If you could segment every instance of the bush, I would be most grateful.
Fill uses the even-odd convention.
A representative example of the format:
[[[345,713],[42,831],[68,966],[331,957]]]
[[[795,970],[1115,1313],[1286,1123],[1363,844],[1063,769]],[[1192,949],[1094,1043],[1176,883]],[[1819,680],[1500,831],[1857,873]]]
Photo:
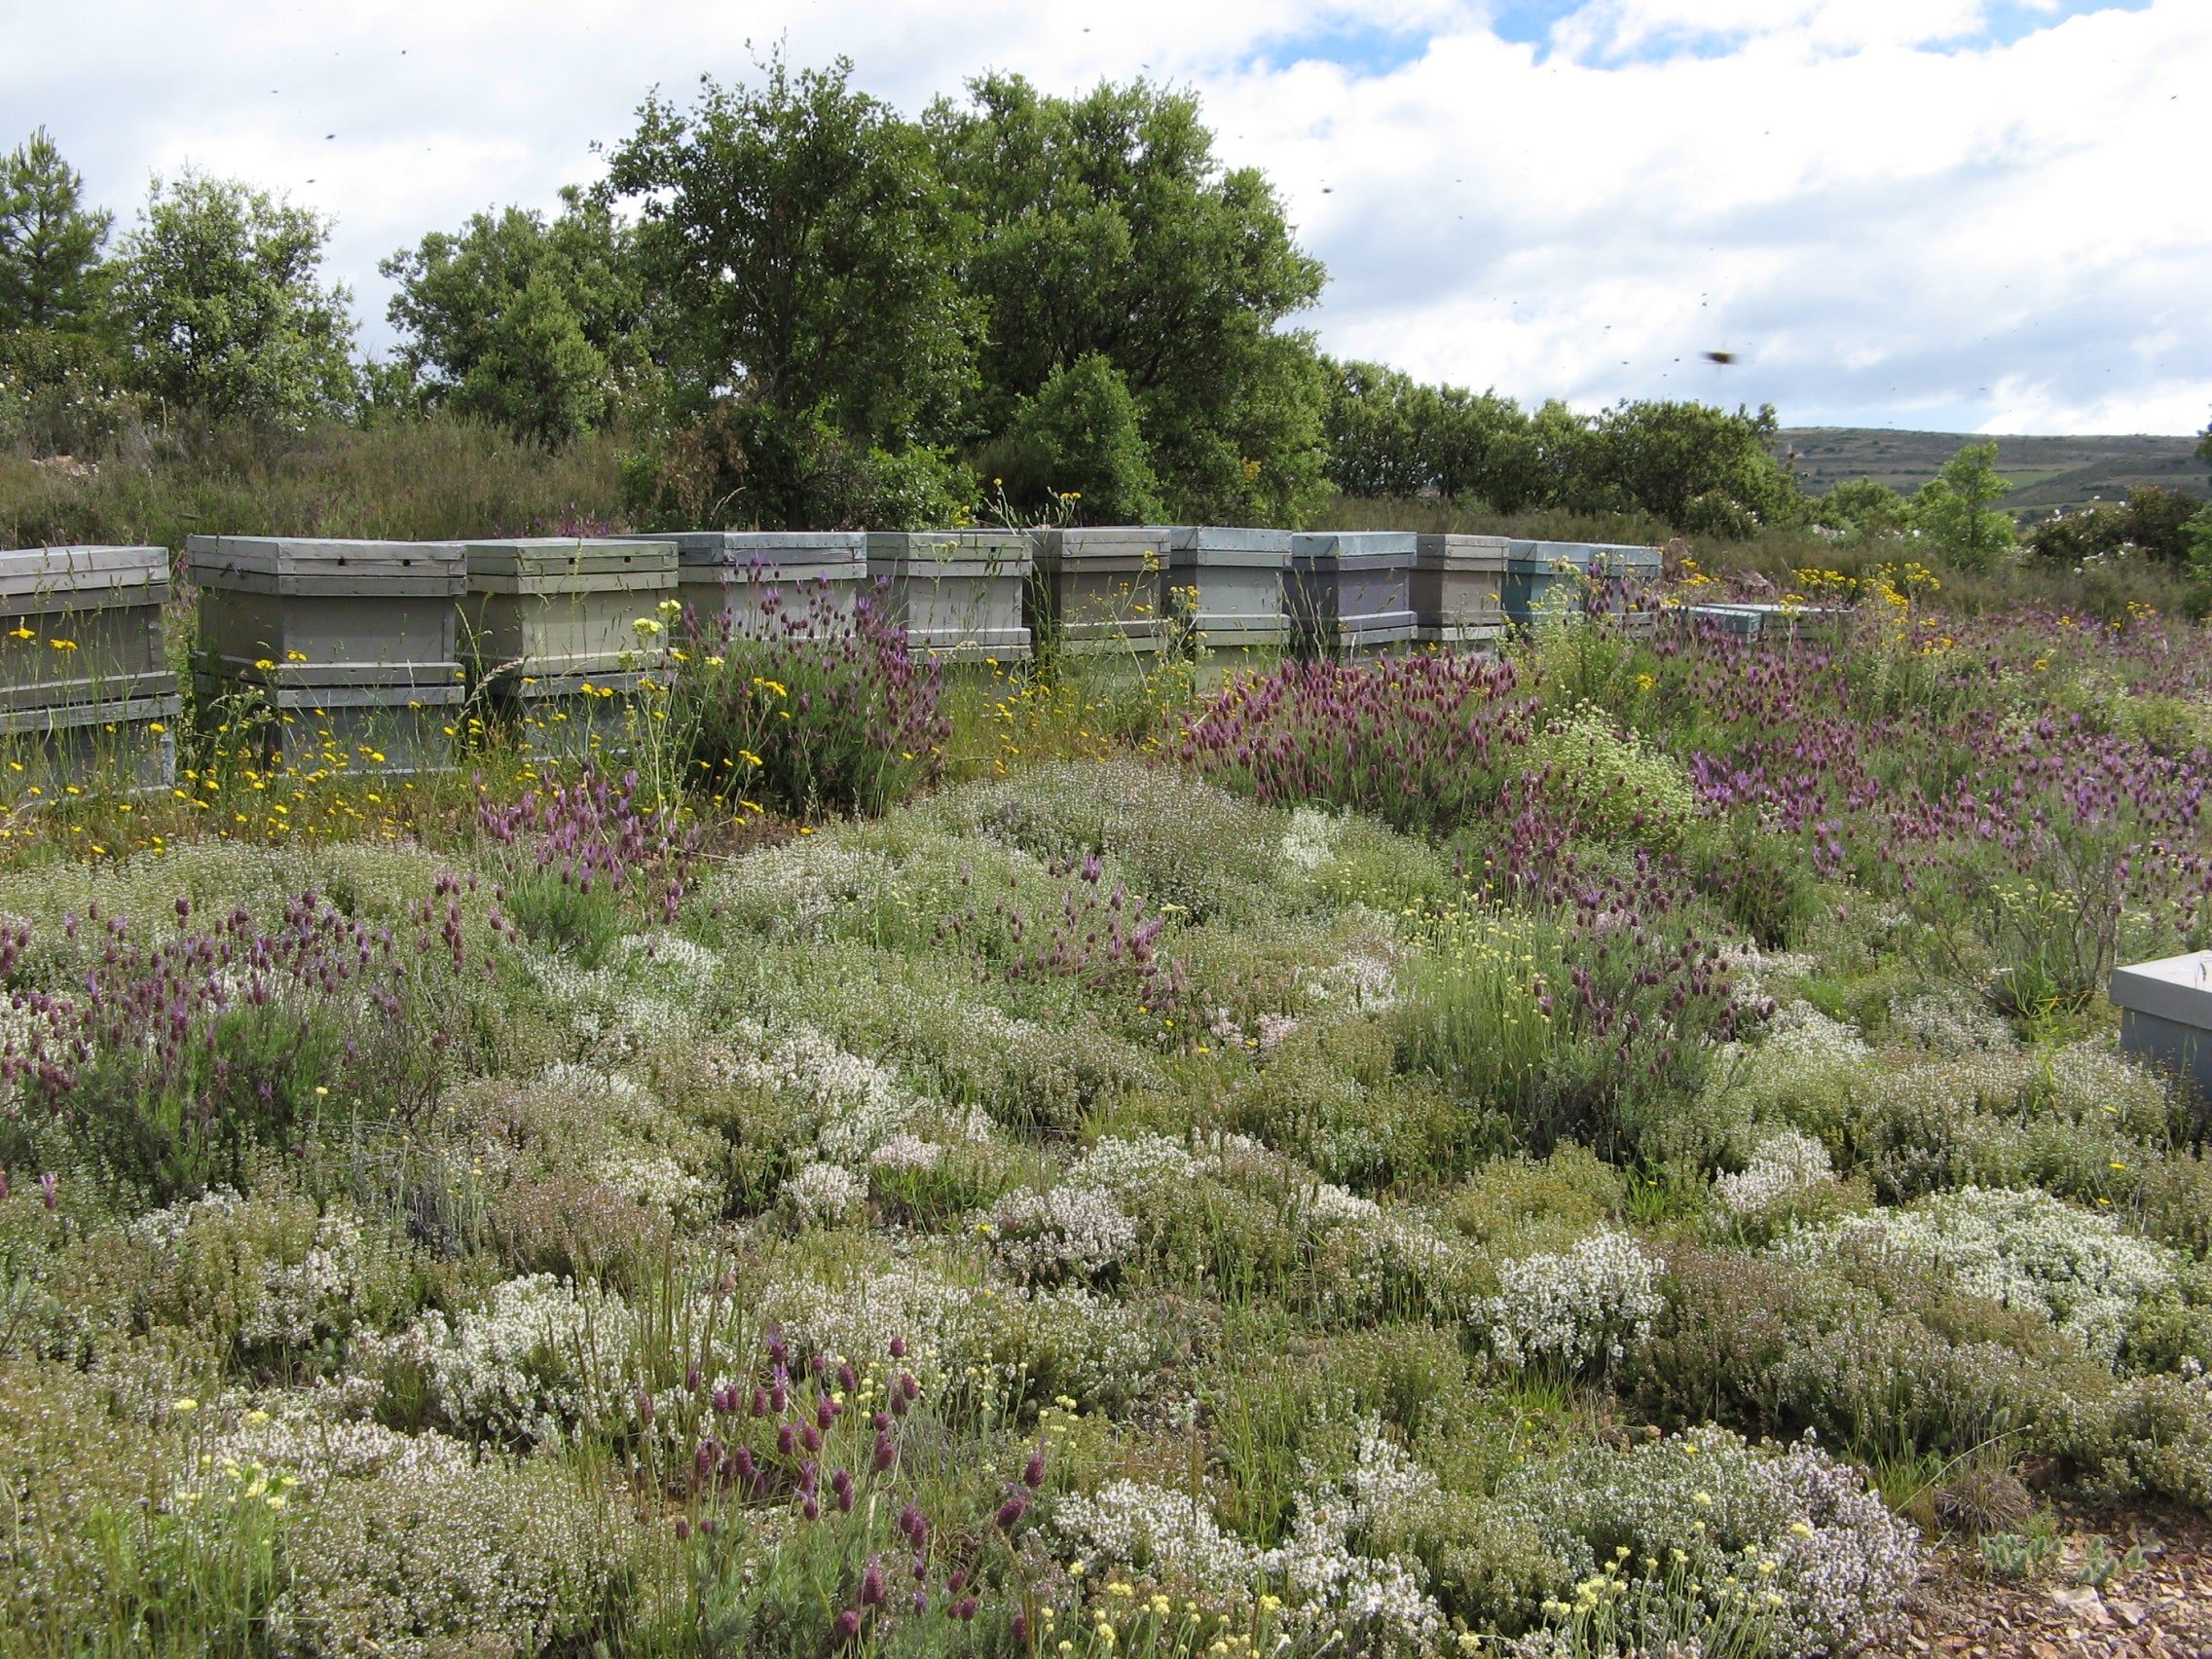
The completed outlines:
[[[941,670],[934,660],[910,655],[903,632],[882,619],[878,596],[861,595],[847,615],[816,592],[802,615],[780,618],[764,639],[732,635],[724,625],[689,617],[686,643],[669,700],[668,720],[687,760],[686,777],[723,803],[755,798],[795,815],[844,810],[880,813],[915,793],[936,771],[948,726],[940,715]]]

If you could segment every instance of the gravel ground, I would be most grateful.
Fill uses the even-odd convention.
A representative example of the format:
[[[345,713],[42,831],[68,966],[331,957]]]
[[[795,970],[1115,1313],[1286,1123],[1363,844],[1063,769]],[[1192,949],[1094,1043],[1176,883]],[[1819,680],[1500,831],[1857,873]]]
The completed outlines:
[[[2073,1659],[2079,1656],[2157,1656],[2160,1659],[2212,1659],[2212,1521],[2187,1512],[2062,1510],[2064,1548],[2057,1558],[2024,1582],[1993,1578],[1971,1544],[1949,1544],[1936,1552],[1936,1567],[1908,1603],[1909,1632],[1881,1653],[1908,1659]],[[2087,1538],[2102,1534],[2115,1556],[2140,1545],[2146,1565],[2116,1577],[2099,1591],[2077,1582]]]

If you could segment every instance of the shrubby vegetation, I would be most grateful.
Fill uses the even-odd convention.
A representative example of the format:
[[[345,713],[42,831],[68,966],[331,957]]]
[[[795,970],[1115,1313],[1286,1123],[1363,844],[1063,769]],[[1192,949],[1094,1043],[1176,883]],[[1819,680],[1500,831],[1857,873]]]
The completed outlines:
[[[663,725],[696,781],[565,774],[487,748],[472,773],[411,779],[186,775],[189,803],[82,795],[1,823],[0,1212],[0,1627],[8,1652],[558,1653],[1417,1653],[1834,1655],[1882,1637],[1938,1537],[2024,1537],[2050,1497],[2212,1504],[2212,1188],[2202,1101],[2119,1053],[2099,989],[2112,961],[2197,943],[2208,851],[2192,811],[2212,674],[2202,636],[2157,615],[1942,609],[1950,578],[1899,561],[1791,579],[1861,613],[1843,646],[1623,627],[1596,595],[1487,667],[1445,657],[1161,673],[1132,692],[1122,665],[940,673],[863,610],[825,639],[689,640]]]

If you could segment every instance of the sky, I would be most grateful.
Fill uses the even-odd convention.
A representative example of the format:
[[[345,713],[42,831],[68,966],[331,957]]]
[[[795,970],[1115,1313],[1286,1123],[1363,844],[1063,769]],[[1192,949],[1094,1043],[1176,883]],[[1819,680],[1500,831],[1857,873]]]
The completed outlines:
[[[486,205],[554,206],[561,185],[594,180],[649,90],[685,99],[702,73],[742,80],[778,41],[798,64],[851,57],[856,84],[912,114],[984,69],[1017,72],[1058,92],[1140,75],[1198,92],[1228,163],[1264,167],[1330,280],[1321,304],[1299,319],[1334,354],[1385,360],[1420,377],[1588,408],[1644,396],[1776,405],[1785,423],[2029,433],[2194,432],[2212,415],[2212,204],[2201,167],[2212,75],[2212,0],[1239,0],[1041,4],[1038,0],[353,0],[350,5],[83,0],[0,14],[0,145],[43,123],[125,225],[155,175],[190,166],[253,181],[335,217],[329,270],[352,288],[368,348],[390,348],[380,258]]]

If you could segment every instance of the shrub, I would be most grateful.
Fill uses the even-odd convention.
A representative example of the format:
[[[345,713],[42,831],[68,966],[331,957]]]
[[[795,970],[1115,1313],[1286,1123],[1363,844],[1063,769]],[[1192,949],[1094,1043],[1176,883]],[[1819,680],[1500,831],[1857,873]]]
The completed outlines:
[[[1800,1259],[1817,1256],[1842,1237],[1893,1251],[1941,1273],[1961,1290],[2004,1305],[2038,1311],[2089,1351],[2111,1362],[2119,1355],[2129,1315],[2140,1302],[2173,1284],[2171,1254],[2157,1244],[2121,1234],[2113,1218],[2074,1207],[2045,1193],[1970,1188],[1933,1196],[1906,1209],[1883,1209],[1786,1242],[1783,1249]]]
[[[1920,1571],[1920,1550],[1912,1525],[1891,1515],[1858,1473],[1805,1440],[1781,1451],[1755,1449],[1723,1430],[1707,1428],[1637,1448],[1589,1447],[1517,1473],[1501,1484],[1496,1499],[1572,1563],[1577,1583],[1573,1602],[1555,1602],[1545,1611],[1568,1629],[1587,1628],[1597,1607],[1643,1583],[1663,1593],[1651,1599],[1676,1627],[1632,1633],[1641,1640],[1703,1638],[1715,1645],[1748,1641],[1786,1655],[1827,1655],[1879,1633],[1895,1619],[1897,1600]]]
[[[880,813],[909,796],[934,774],[949,728],[940,713],[942,685],[939,663],[910,654],[904,633],[883,617],[880,594],[862,594],[847,612],[816,591],[801,615],[772,615],[761,638],[733,634],[726,623],[690,616],[666,717],[688,759],[687,777],[721,802],[750,798],[800,816],[831,811]]]
[[[1530,762],[1539,770],[1537,787],[1571,823],[1576,832],[1597,839],[1657,847],[1677,845],[1696,806],[1689,780],[1679,762],[1651,748],[1600,708],[1585,703],[1548,721],[1530,749]]]
[[[1634,1345],[1646,1341],[1665,1303],[1654,1287],[1661,1264],[1645,1254],[1628,1235],[1607,1230],[1595,1234],[1563,1254],[1534,1254],[1498,1267],[1498,1293],[1477,1309],[1472,1318],[1498,1362],[1514,1370],[1529,1366],[1566,1378],[1588,1371],[1612,1372]]]
[[[1235,684],[1211,701],[1189,722],[1178,756],[1201,774],[1266,804],[1287,807],[1316,802],[1372,814],[1397,830],[1448,833],[1483,815],[1520,766],[1534,735],[1536,704],[1525,691],[1513,665],[1443,653],[1421,653],[1367,664],[1325,662],[1286,664],[1269,676]]]

